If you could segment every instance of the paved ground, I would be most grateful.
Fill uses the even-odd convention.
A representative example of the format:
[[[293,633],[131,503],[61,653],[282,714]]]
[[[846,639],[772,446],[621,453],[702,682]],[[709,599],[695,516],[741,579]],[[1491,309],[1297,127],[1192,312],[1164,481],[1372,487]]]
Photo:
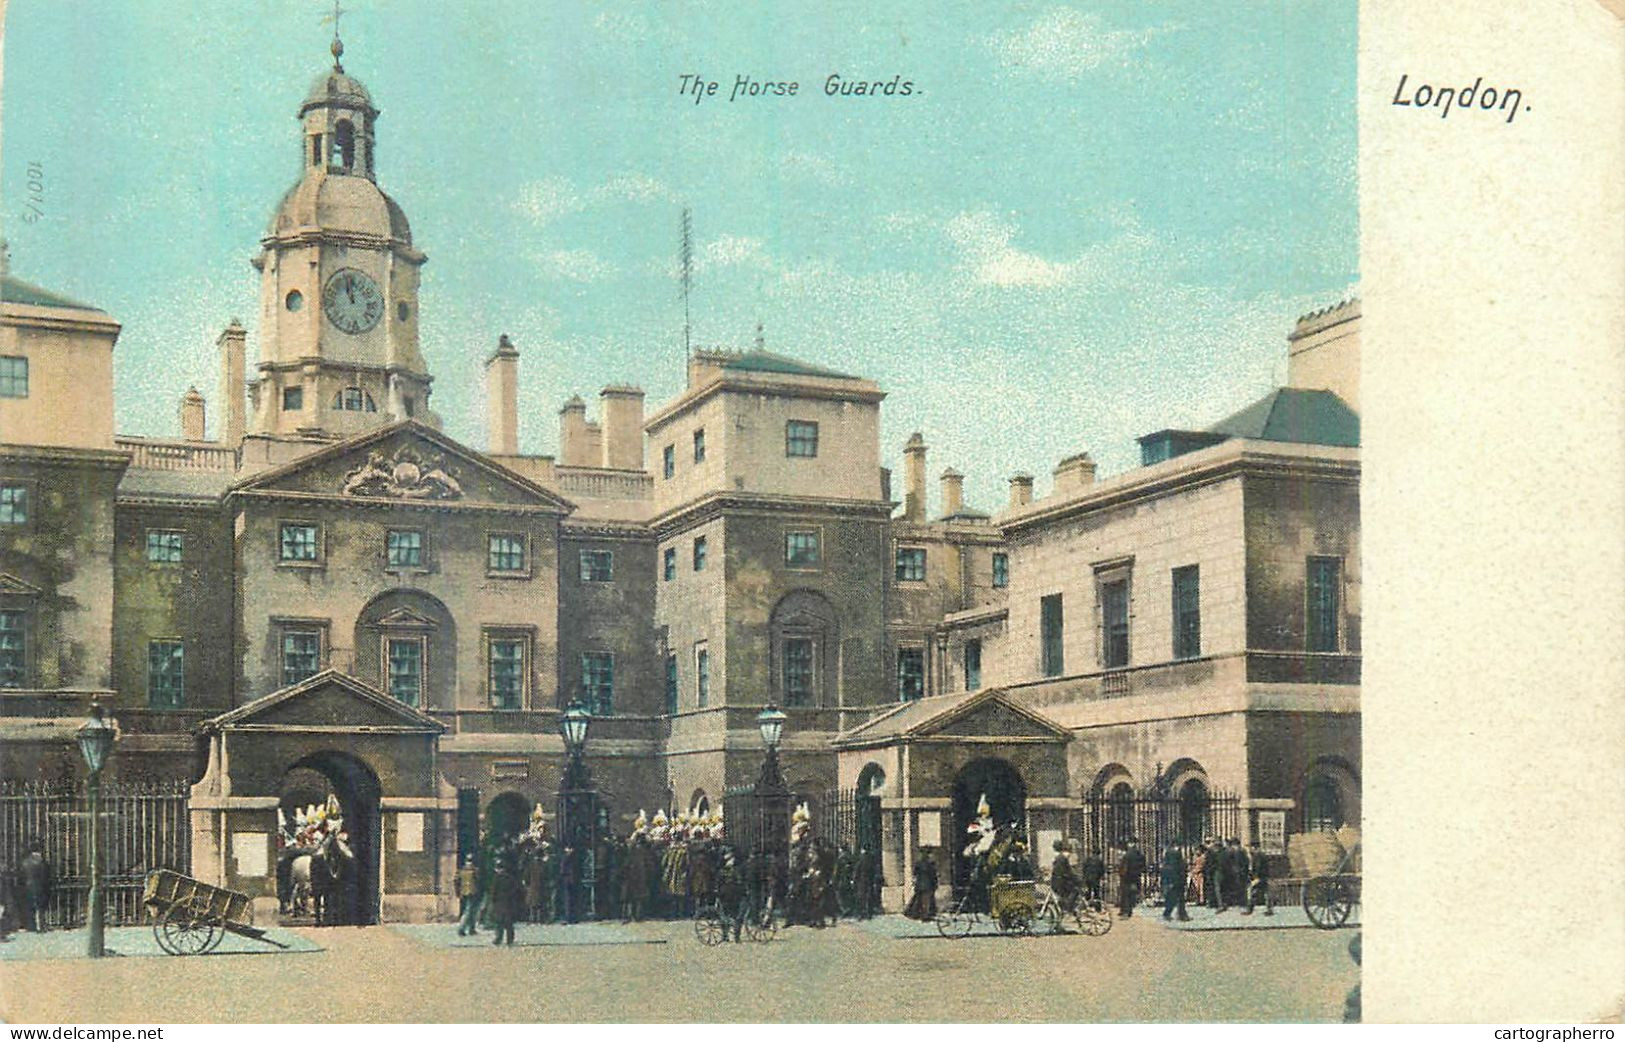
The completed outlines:
[[[911,934],[902,921],[785,931],[771,944],[703,948],[686,922],[628,927],[648,943],[451,947],[394,927],[301,929],[322,951],[270,955],[220,954],[191,958],[0,960],[0,1016],[9,1022],[283,1022],[289,1017],[286,995],[321,993],[328,1016],[336,1022],[601,1021],[1090,1021],[1335,1021],[1359,973],[1345,951],[1353,932],[1312,930],[1178,931],[1138,915],[1099,939],[1077,935],[1031,938],[977,936],[957,941]]]

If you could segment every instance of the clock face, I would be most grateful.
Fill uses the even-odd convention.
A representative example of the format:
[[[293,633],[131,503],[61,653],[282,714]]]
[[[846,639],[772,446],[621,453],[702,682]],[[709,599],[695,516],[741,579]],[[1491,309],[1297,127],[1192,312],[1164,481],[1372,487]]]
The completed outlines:
[[[346,268],[334,272],[325,283],[322,296],[323,310],[329,321],[340,330],[349,334],[365,333],[375,327],[383,314],[384,305],[380,289],[370,277],[356,269]]]

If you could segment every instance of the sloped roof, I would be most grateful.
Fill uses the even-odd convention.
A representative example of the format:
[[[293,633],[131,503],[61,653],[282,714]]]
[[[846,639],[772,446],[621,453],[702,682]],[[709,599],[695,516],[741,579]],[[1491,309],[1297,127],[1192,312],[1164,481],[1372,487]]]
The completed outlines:
[[[255,723],[256,718],[279,706],[298,701],[322,690],[337,690],[369,709],[397,722],[394,727],[419,732],[443,733],[446,729],[444,724],[355,678],[333,669],[327,669],[298,683],[266,695],[200,723],[197,730],[207,733],[229,727]]]
[[[1309,444],[1359,447],[1359,417],[1333,392],[1322,390],[1309,390],[1282,387],[1275,390],[1254,403],[1208,428],[1212,432],[1247,439]]]
[[[213,502],[220,498],[235,479],[234,471],[181,471],[131,467],[125,471],[118,486],[118,494],[125,497],[196,502]]]
[[[0,275],[0,298],[7,302],[32,306],[66,308],[102,313],[101,309],[85,304],[14,277],[9,274]]]
[[[732,370],[775,373],[791,375],[839,379],[857,379],[850,375],[811,365],[789,357],[761,350],[751,350],[731,359],[723,365],[725,369]]]
[[[1062,725],[1012,699],[1001,688],[986,688],[978,691],[933,696],[906,702],[838,735],[832,743],[838,747],[869,746],[917,738],[936,733],[986,707],[993,707],[1025,720],[1038,735],[1057,741],[1070,741],[1071,733]]]

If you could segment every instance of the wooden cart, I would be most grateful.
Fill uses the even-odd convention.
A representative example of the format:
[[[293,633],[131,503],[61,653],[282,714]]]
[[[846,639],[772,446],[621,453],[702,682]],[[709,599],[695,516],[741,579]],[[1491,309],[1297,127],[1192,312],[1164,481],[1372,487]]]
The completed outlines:
[[[154,935],[161,948],[171,955],[196,955],[205,953],[216,947],[228,932],[281,948],[288,946],[266,936],[266,931],[251,925],[251,899],[245,894],[207,884],[169,869],[159,869],[148,874],[142,900],[152,914]]]

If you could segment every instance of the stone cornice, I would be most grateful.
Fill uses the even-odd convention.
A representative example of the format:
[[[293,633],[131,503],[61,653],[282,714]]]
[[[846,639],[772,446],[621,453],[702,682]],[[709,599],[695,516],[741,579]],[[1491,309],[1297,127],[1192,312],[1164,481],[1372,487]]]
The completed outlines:
[[[0,443],[0,462],[25,463],[47,465],[78,465],[110,470],[121,471],[127,468],[132,458],[130,453],[114,449],[24,445],[20,444]]]
[[[1042,499],[1023,511],[995,518],[993,524],[1007,536],[1040,526],[1219,482],[1230,478],[1247,475],[1313,478],[1358,484],[1360,473],[1358,450],[1323,446],[1295,446],[1296,451],[1285,449],[1283,444],[1234,439],[1165,463],[1139,469],[1089,488],[1085,493],[1053,504]]]
[[[121,324],[100,312],[78,309],[35,306],[6,301],[0,309],[0,326],[22,326],[59,331],[97,334],[117,338],[122,328]]]
[[[375,250],[387,249],[406,261],[420,265],[427,262],[427,255],[407,242],[396,238],[360,232],[325,229],[307,226],[291,231],[264,236],[260,241],[261,248],[268,251],[306,246],[332,245]]]
[[[724,370],[723,374],[698,388],[687,390],[676,399],[658,410],[644,422],[644,431],[651,432],[721,393],[764,394],[772,396],[858,402],[877,405],[887,394],[867,379],[838,381],[830,378],[797,377],[786,374],[774,374],[770,379],[759,374]]]
[[[541,504],[511,504],[441,500],[424,500],[377,496],[348,496],[338,493],[321,493],[291,490],[261,489],[231,489],[224,495],[226,500],[261,500],[336,505],[346,508],[375,507],[402,508],[434,512],[459,513],[502,513],[562,517],[570,511],[564,508]]]
[[[561,524],[561,538],[577,538],[610,539],[629,541],[654,541],[655,533],[648,525],[637,522],[583,519],[579,517],[569,517]]]
[[[661,538],[725,514],[772,517],[787,515],[866,519],[885,522],[889,517],[894,505],[886,501],[787,496],[722,490],[711,492],[651,518],[649,526]]]

